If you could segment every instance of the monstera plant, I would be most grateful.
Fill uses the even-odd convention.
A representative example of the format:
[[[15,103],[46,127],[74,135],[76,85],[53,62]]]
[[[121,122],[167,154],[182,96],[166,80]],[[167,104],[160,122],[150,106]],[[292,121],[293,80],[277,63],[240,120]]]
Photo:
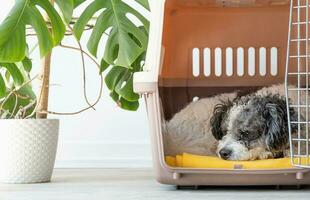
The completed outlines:
[[[147,45],[149,22],[145,17],[132,7],[120,0],[94,0],[90,1],[82,0],[55,0],[55,3],[47,0],[17,0],[8,17],[4,20],[0,26],[0,66],[4,69],[0,81],[0,88],[1,108],[2,118],[8,118],[35,117],[35,115],[16,115],[21,109],[26,107],[29,114],[34,107],[41,108],[36,110],[38,118],[42,112],[47,111],[47,103],[40,101],[33,103],[37,100],[32,91],[28,75],[31,70],[31,60],[29,56],[29,47],[26,36],[31,36],[36,35],[41,57],[48,57],[54,47],[59,45],[66,34],[66,30],[72,31],[75,37],[79,40],[87,28],[92,27],[92,32],[87,44],[87,49],[100,63],[100,74],[109,68],[105,81],[107,86],[111,92],[111,96],[122,109],[135,110],[139,107],[139,96],[133,92],[132,84],[133,78],[133,72],[140,71],[142,67],[141,64],[145,57],[145,53]],[[48,92],[47,88],[49,72],[49,58],[44,64],[41,76],[43,93],[41,99],[47,101]],[[73,10],[85,1],[90,3],[75,22],[72,20]],[[136,0],[137,3],[149,10],[149,6],[147,0]],[[103,36],[108,37],[105,46],[100,46],[99,43]],[[140,24],[136,25],[128,16],[133,15],[139,20]],[[103,57],[98,57],[97,52],[100,48],[104,48],[104,53]],[[59,8],[60,12],[57,11],[53,5],[55,5]],[[94,15],[100,11],[98,18]]]
[[[133,92],[133,73],[142,70],[146,52],[148,37],[149,22],[131,3],[135,4],[139,7],[149,11],[149,5],[147,0],[131,0],[129,4],[122,0],[15,0],[15,4],[7,16],[0,25],[0,113],[1,119],[12,119],[10,120],[0,120],[1,131],[0,136],[8,140],[1,140],[1,146],[12,143],[5,134],[17,135],[15,137],[28,137],[32,134],[39,134],[30,137],[51,140],[46,143],[54,143],[53,150],[45,151],[51,155],[27,155],[23,152],[34,153],[27,149],[22,149],[35,144],[16,145],[17,150],[21,155],[13,155],[7,156],[8,152],[4,151],[0,152],[0,169],[6,173],[0,173],[0,181],[7,182],[40,182],[49,180],[52,167],[47,167],[39,177],[29,180],[29,174],[25,175],[25,170],[21,170],[20,159],[24,160],[23,167],[29,169],[29,173],[39,167],[39,162],[27,161],[27,157],[51,159],[39,161],[54,164],[58,132],[58,120],[46,120],[48,113],[58,114],[48,110],[49,79],[53,48],[59,46],[79,51],[83,60],[86,55],[99,67],[98,73],[101,77],[105,74],[104,81],[110,91],[110,97],[122,108],[128,110],[137,110],[139,106],[139,96]],[[38,46],[42,62],[41,71],[33,77],[32,60],[32,52]],[[78,47],[71,47],[63,44],[63,38],[69,35],[77,39]],[[85,50],[80,41],[82,36],[87,31],[91,31]],[[39,78],[40,84],[40,90],[36,95],[32,88],[32,81]],[[78,17],[73,17],[74,10],[81,5],[86,6]],[[85,95],[88,106],[80,111],[66,114],[73,114],[93,108],[96,103],[90,103]],[[29,42],[28,37],[35,37],[37,42],[36,46]],[[19,169],[9,169],[9,166],[19,165]],[[104,51],[103,56],[98,55],[98,49]],[[99,43],[105,36],[106,44]],[[82,61],[82,65],[85,72],[85,65]],[[37,144],[36,148],[44,148]],[[18,128],[19,125],[28,129]],[[44,153],[44,150],[34,151]],[[20,138],[20,142],[26,141]],[[15,128],[18,133],[14,132]]]

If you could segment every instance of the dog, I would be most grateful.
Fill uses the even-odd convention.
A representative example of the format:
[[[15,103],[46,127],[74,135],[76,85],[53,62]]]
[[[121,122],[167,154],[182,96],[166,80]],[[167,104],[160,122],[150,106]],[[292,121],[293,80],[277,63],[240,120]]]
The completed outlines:
[[[193,154],[211,156],[218,156],[225,160],[260,160],[264,159],[286,157],[290,155],[289,134],[289,128],[284,84],[279,84],[263,88],[254,93],[239,97],[237,92],[221,94],[210,98],[204,98],[195,102],[192,102],[179,112],[169,121],[163,126],[163,134],[165,155],[177,155],[185,152]],[[290,108],[290,121],[297,121],[305,116],[305,111],[301,111],[299,116],[295,109]],[[297,105],[298,101],[298,97],[297,92],[290,94],[290,103]],[[305,105],[305,92],[299,92],[300,104]],[[298,131],[298,125],[294,123],[291,127],[292,133],[296,135]]]

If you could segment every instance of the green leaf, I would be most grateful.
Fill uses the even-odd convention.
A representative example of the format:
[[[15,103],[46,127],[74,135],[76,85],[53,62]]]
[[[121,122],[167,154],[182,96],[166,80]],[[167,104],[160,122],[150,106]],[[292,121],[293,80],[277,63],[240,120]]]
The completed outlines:
[[[139,100],[139,95],[133,92],[133,72],[126,68],[117,66],[114,66],[108,73],[105,78],[105,82],[110,91],[116,93],[121,97],[128,101],[133,102]]]
[[[22,64],[25,70],[29,73],[30,72],[32,68],[32,64],[31,60],[27,57],[26,57],[22,60]]]
[[[107,34],[106,31],[111,28],[105,48],[103,59],[109,64],[129,68],[132,64],[147,48],[147,34],[129,20],[127,16],[129,13],[137,17],[142,22],[145,27],[149,27],[149,22],[141,14],[121,0],[94,0],[84,11],[74,26],[74,32],[77,38],[80,39],[85,27],[97,11],[102,10],[95,24],[95,26],[89,39],[87,45],[89,51],[96,57],[99,46],[99,43],[102,37]],[[143,1],[139,1],[140,4]]]
[[[11,76],[9,72],[9,71],[6,70],[5,73],[5,79],[8,83],[10,80]]]
[[[100,65],[100,74],[101,74],[110,66],[109,63],[108,63],[103,59],[102,58]]]
[[[0,116],[3,118],[8,118],[12,117],[14,118],[18,111],[20,107],[24,107],[36,101],[36,96],[32,88],[31,83],[24,85],[20,86],[16,84],[11,84],[12,80],[11,78],[12,76],[14,83],[15,81],[15,75],[10,73],[13,70],[8,70],[11,69],[11,68],[18,73],[17,76],[18,78],[22,77],[23,81],[23,82],[28,81],[29,81],[28,74],[21,65],[23,63],[9,64],[3,64],[2,62],[1,66],[5,66],[9,69],[5,71],[5,75],[7,79],[4,83],[0,81],[0,88],[2,89],[6,88],[6,93],[5,91],[4,96],[8,98],[7,99],[5,103],[2,101],[4,101],[4,98],[0,99],[0,104],[4,104],[2,108],[2,110],[0,110]],[[27,116],[31,114],[35,107],[35,103],[32,107],[27,110],[26,115]],[[9,93],[13,90],[17,91],[13,94]]]
[[[25,30],[25,26],[18,26],[20,27],[16,27],[15,31],[14,31],[9,39],[0,46],[0,62],[17,62],[21,60],[25,57],[26,45]],[[0,32],[2,31],[1,28],[2,28],[0,25]],[[1,40],[0,42],[1,44]]]
[[[74,2],[74,8],[78,7],[78,6],[86,1],[87,0],[73,0]]]
[[[63,22],[61,18],[53,6],[49,2],[49,1],[36,0],[32,0],[35,5],[41,7],[46,12],[51,23],[51,29],[50,33],[52,38],[53,44],[55,46],[59,44],[64,36],[64,34],[66,30]],[[32,6],[34,12],[35,10],[38,14],[37,19],[42,18],[42,14],[39,11],[35,6]],[[36,31],[40,28],[40,27],[34,27]],[[46,25],[39,24],[41,25],[41,27],[46,27]],[[28,22],[29,24],[32,22]]]
[[[136,111],[139,107],[139,101],[136,101],[132,102],[125,100],[127,99],[121,98],[116,92],[112,92],[111,91],[110,96],[116,103],[119,107],[125,110],[132,111]]]
[[[23,84],[24,80],[23,74],[21,73],[19,68],[15,65],[17,64],[11,63],[1,63],[1,67],[2,66],[8,70],[11,75],[13,79],[16,86],[19,86]]]
[[[148,0],[135,0],[142,5],[142,6],[148,10],[150,10],[149,4]]]
[[[8,40],[12,37],[13,37],[12,33],[14,33],[18,28],[20,24],[23,24],[22,20],[23,18],[23,14],[25,10],[28,3],[28,1],[16,1],[15,5],[14,6],[8,15],[2,23],[0,27],[0,46],[1,46]]]
[[[133,73],[129,73],[125,75],[119,80],[119,81],[115,88],[115,91],[122,97],[128,101],[133,102],[138,101],[140,97],[138,94],[134,93],[133,88]]]
[[[118,103],[119,101],[119,95],[114,91],[113,90],[110,94],[110,96],[114,101]]]
[[[94,1],[84,10],[82,14],[77,21],[74,26],[73,30],[75,35],[77,39],[80,39],[88,22],[89,21],[90,21],[93,15],[100,9],[100,5],[103,4],[99,1]]]
[[[113,100],[122,108],[128,110],[137,110],[139,106],[139,95],[133,92],[133,73],[143,70],[141,64],[144,61],[146,52],[148,39],[149,21],[136,10],[121,0],[93,0],[87,7],[77,21],[73,28],[76,38],[80,40],[85,28],[95,15],[99,14],[87,44],[88,49],[93,56],[97,57],[98,48],[104,48],[104,55],[101,59],[100,74],[106,70],[111,66],[105,78],[105,83],[111,92],[110,95]],[[137,26],[131,21],[129,15],[135,16],[144,26]],[[149,10],[149,5],[147,0],[134,0],[139,4]],[[101,47],[99,46],[100,42],[103,37],[108,37],[105,46]]]
[[[117,85],[119,81],[126,72],[127,70],[126,68],[117,66],[114,66],[108,73],[105,78],[105,82],[109,90],[112,91],[114,90],[116,85]]]
[[[35,93],[33,91],[31,86],[29,85],[27,85],[20,88],[16,91],[17,96],[17,100],[15,95],[11,95],[4,104],[3,108],[4,109],[0,111],[1,116],[3,116],[4,113],[11,113],[8,115],[4,115],[4,117],[9,118],[9,117],[12,113],[12,117],[14,118],[18,111],[18,108],[27,106],[28,105],[32,102],[34,102],[36,99]],[[26,116],[30,115],[33,111],[35,108],[36,104],[35,104],[26,112]],[[6,96],[10,93],[8,92],[7,91]],[[0,105],[2,102],[3,101],[0,101]]]
[[[56,3],[59,7],[62,12],[64,19],[64,21],[68,24],[69,24],[72,18],[74,6],[74,0],[55,0]]]
[[[27,13],[25,13],[25,17],[29,23],[34,29],[36,32],[38,40],[41,57],[47,54],[52,48],[54,43],[52,37],[49,32],[48,28],[45,24],[45,22],[43,16],[42,17],[40,13],[36,8],[30,7],[32,8],[29,8]]]
[[[65,31],[65,27],[60,16],[50,2],[46,0],[17,0],[14,6],[7,17],[5,19],[0,26],[0,62],[5,63],[10,63],[19,62],[23,60],[26,55],[27,44],[26,43],[26,34],[25,30],[27,25],[32,26],[36,33],[38,38],[41,56],[45,56],[54,46],[58,45],[64,36]],[[48,16],[50,20],[51,24],[51,31],[48,30],[48,26],[44,19],[43,15],[40,11],[38,7],[42,8]]]
[[[0,26],[0,62],[12,62],[19,61],[23,59],[25,55],[26,46],[25,25],[22,20],[23,20],[23,14],[26,9],[27,5],[27,1],[16,1],[15,5],[10,12],[8,16],[2,23]]]
[[[110,70],[106,75],[105,80],[107,87],[110,89],[111,93],[110,95],[113,100],[119,104],[120,104],[120,99],[122,98],[125,102],[124,106],[119,106],[127,110],[135,110],[136,108],[135,106],[140,105],[136,102],[139,100],[140,96],[133,91],[133,75],[134,73],[142,70],[141,62],[145,59],[145,51],[144,53],[140,55],[136,61],[131,65],[130,69],[118,66],[113,66]],[[128,102],[132,102],[133,103],[128,103]]]
[[[139,107],[139,101],[132,102],[125,100],[127,99],[122,98],[119,100],[119,104],[121,108],[129,111],[136,111]]]
[[[3,98],[6,94],[6,85],[4,80],[1,74],[0,76],[0,98]]]

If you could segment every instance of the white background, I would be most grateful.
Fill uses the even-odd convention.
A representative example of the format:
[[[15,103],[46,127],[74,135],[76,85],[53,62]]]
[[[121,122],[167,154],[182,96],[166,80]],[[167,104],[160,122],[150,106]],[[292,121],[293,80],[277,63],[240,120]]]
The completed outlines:
[[[96,107],[96,111],[90,111],[74,116],[49,116],[52,118],[57,118],[61,119],[60,137],[56,163],[56,167],[150,167],[151,163],[149,139],[147,118],[144,104],[142,100],[139,111],[135,112],[124,111],[117,107],[115,103],[110,99],[108,90],[105,86],[103,96],[100,102]],[[53,53],[52,59],[50,105],[50,111],[67,112],[75,111],[86,106],[83,96],[82,73],[82,68],[78,52],[66,49],[56,48]],[[92,102],[96,99],[98,92],[100,81],[97,68],[91,61],[87,59],[87,83],[88,93]],[[0,15],[0,21],[2,21],[14,4],[14,0],[1,0]],[[33,74],[38,73],[39,67],[39,58],[36,51],[32,56],[34,64]],[[64,44],[72,45],[76,45],[72,37],[66,38]],[[143,13],[147,16],[149,13]],[[104,41],[102,41],[102,46],[104,45]],[[33,87],[37,87],[36,83]]]

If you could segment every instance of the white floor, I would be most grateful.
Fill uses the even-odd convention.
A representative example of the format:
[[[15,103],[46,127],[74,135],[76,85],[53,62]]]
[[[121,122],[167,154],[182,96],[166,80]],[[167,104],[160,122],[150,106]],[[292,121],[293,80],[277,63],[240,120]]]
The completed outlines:
[[[8,185],[0,184],[0,200],[159,200],[163,199],[168,200],[173,199],[178,200],[182,199],[187,200],[208,200],[212,199],[221,200],[227,199],[231,200],[236,199],[240,200],[257,199],[261,199],[265,200],[270,199],[274,200],[278,199],[285,200],[310,200],[310,188],[303,188],[299,190],[295,189],[283,189],[277,190],[273,187],[254,187],[245,188],[237,187],[227,188],[211,187],[198,190],[177,190],[172,186],[166,186],[158,184],[153,178],[151,170],[145,169],[82,169],[59,169],[54,172],[53,180],[51,183],[26,185]]]

